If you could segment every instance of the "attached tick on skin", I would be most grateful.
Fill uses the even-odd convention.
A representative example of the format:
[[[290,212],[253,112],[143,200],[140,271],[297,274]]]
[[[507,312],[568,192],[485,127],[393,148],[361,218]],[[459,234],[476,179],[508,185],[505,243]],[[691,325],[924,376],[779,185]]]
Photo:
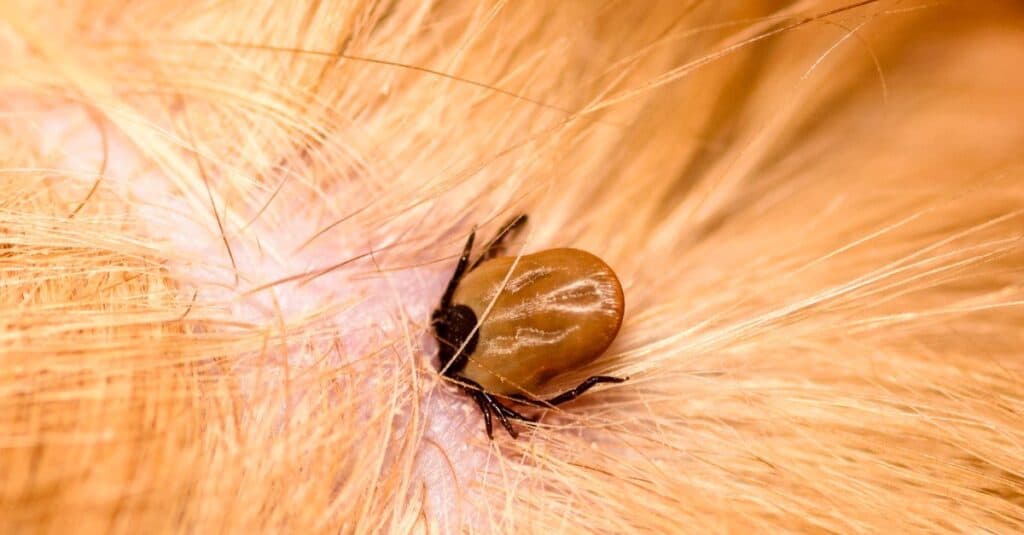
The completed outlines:
[[[475,233],[470,234],[456,268],[438,307],[432,314],[432,324],[438,344],[439,370],[458,383],[482,410],[488,436],[492,438],[492,411],[513,438],[518,436],[509,419],[533,421],[500,402],[500,397],[531,406],[551,407],[574,399],[598,383],[618,383],[627,379],[608,376],[592,376],[571,390],[546,400],[536,399],[531,393],[544,386],[556,375],[582,367],[600,356],[615,338],[622,322],[624,301],[621,285],[611,268],[599,258],[582,250],[568,248],[552,249],[516,258],[499,256],[504,239],[527,221],[526,215],[519,215],[506,224],[471,265],[470,260]]]

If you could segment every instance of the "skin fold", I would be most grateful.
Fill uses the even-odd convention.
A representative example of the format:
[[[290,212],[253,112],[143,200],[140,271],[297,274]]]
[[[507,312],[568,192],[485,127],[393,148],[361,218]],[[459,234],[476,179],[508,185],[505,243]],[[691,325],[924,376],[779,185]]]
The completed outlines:
[[[1024,283],[1024,103],[1024,10],[1015,2],[834,1],[750,2],[482,2],[461,0],[316,2],[14,1],[0,6],[0,392],[0,533],[460,533],[1015,532],[1024,530]],[[529,264],[539,250],[586,250],[614,268],[626,302],[619,333],[598,358],[581,360],[538,395],[552,395],[595,375],[629,376],[517,425],[521,436],[487,439],[477,405],[438,370],[430,319],[470,231],[490,236],[519,212],[531,218],[501,254]],[[493,282],[507,261],[491,260],[486,278],[465,281],[463,300],[487,293],[469,286]]]

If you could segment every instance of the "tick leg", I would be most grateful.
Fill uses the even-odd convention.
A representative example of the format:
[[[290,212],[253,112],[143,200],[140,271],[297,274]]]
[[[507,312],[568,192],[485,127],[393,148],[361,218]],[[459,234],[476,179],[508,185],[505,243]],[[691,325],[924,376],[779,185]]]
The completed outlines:
[[[497,256],[503,249],[502,245],[504,240],[510,235],[510,233],[516,230],[526,223],[527,219],[527,214],[521,214],[514,217],[507,222],[490,242],[485,246],[483,251],[474,263],[470,266],[469,271],[471,271],[484,261]]]
[[[475,226],[467,240],[455,270],[449,282],[441,301],[439,309],[443,310],[448,308],[451,304],[451,300],[456,289],[468,266],[470,256],[472,249],[475,236]]]
[[[512,437],[514,439],[518,438],[518,434],[512,426],[505,411],[506,410],[510,410],[501,405],[498,401],[488,394],[484,393],[481,396],[486,399],[491,408],[496,414],[499,420],[506,430]]]
[[[477,403],[484,415],[486,429],[489,438],[493,440],[491,412],[495,412],[498,416],[502,424],[515,439],[516,433],[512,430],[505,414],[498,409],[502,405],[496,403],[494,399],[484,391],[482,386],[476,382],[460,375],[454,378],[463,388]]]
[[[470,393],[478,405],[483,415],[486,431],[489,438],[493,440],[493,433],[491,412],[488,404],[482,393],[477,391],[470,391]]]
[[[498,412],[504,413],[506,417],[518,420],[530,422],[535,422],[536,418],[529,417],[525,416],[506,406],[498,400],[492,398],[492,407],[495,407]]]
[[[488,430],[488,436],[492,439],[491,430],[491,411],[496,415],[503,426],[513,438],[517,438],[518,434],[511,425],[509,418],[513,418],[526,421],[532,421],[524,416],[502,405],[499,401],[489,394],[484,391],[481,385],[474,381],[460,375],[452,378],[459,383],[467,393],[473,397],[484,413],[485,419],[485,424]]]
[[[555,406],[572,400],[578,397],[594,386],[601,383],[621,383],[628,378],[623,378],[608,376],[592,376],[585,380],[574,388],[547,400],[537,400],[521,395],[516,395],[515,399],[526,404],[543,407],[548,406]]]

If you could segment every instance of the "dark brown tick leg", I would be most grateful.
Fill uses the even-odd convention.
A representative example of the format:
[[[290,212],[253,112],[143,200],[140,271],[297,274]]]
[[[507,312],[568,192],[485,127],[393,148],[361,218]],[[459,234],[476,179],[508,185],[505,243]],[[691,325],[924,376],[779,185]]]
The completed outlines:
[[[491,412],[486,399],[482,393],[477,391],[472,391],[467,389],[478,405],[483,414],[486,431],[489,438],[493,440],[493,432]]]
[[[500,403],[492,397],[486,394],[482,394],[488,401],[492,409],[497,415],[501,423],[505,428],[507,432],[511,435],[513,439],[518,438],[518,434],[512,426],[511,423],[505,413],[500,409],[504,408]]]
[[[504,413],[507,417],[518,420],[529,422],[535,422],[536,418],[527,417],[506,406],[496,399],[491,398],[493,399],[493,406],[497,407],[497,410]]]
[[[517,438],[518,434],[511,425],[509,417],[527,421],[533,421],[506,407],[491,395],[486,393],[480,385],[474,381],[461,376],[453,377],[475,400],[484,414],[485,423],[488,433],[489,438],[493,438],[492,434],[491,411],[496,415],[503,426],[513,438]]]
[[[475,236],[475,226],[468,238],[455,270],[443,295],[440,303],[439,310],[448,309],[451,305],[451,300],[456,289],[468,266],[469,259],[472,249]]]
[[[540,400],[532,399],[522,395],[513,396],[516,400],[526,404],[542,407],[546,407],[555,406],[572,400],[581,395],[594,386],[601,383],[621,383],[628,379],[609,376],[592,376],[574,388],[547,400]]]
[[[493,239],[485,246],[483,251],[476,261],[470,266],[469,271],[475,269],[479,264],[500,254],[503,249],[502,245],[504,240],[513,232],[526,223],[527,217],[524,213],[514,217],[506,223]]]

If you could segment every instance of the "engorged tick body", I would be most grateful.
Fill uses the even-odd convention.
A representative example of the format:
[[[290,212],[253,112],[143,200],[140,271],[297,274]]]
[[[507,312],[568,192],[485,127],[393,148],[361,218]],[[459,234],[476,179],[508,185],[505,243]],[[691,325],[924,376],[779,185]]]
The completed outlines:
[[[470,235],[448,287],[431,320],[439,346],[440,372],[459,383],[477,403],[483,413],[488,436],[492,435],[491,412],[497,416],[510,435],[517,436],[508,419],[532,420],[503,405],[499,397],[530,405],[546,407],[572,400],[596,384],[607,382],[622,382],[623,378],[594,375],[573,389],[547,400],[534,397],[556,375],[582,367],[601,355],[614,339],[622,322],[624,302],[621,286],[613,271],[595,255],[576,249],[553,249],[519,257],[498,257],[504,237],[525,223],[526,215],[520,215],[509,222],[487,246],[479,258],[470,265],[474,234]]]

